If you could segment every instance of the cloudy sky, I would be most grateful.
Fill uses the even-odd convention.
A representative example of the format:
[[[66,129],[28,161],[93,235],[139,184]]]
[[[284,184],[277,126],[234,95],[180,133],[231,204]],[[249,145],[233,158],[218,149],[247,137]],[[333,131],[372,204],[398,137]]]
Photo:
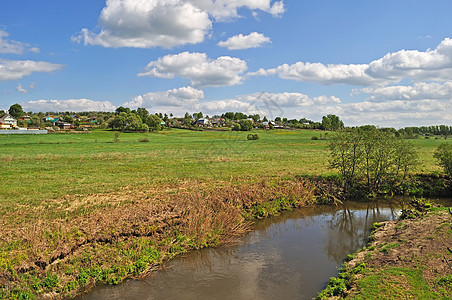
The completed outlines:
[[[319,121],[322,115],[332,113],[340,116],[347,125],[371,124],[396,127],[447,124],[452,124],[452,0],[345,1],[329,0],[314,1],[296,0],[45,0],[0,0],[0,109],[8,109],[13,103],[20,103],[26,111],[111,111],[120,105],[132,108],[144,107],[153,112],[172,113],[179,115],[201,111],[209,115],[231,111],[265,114],[269,117],[306,118]]]

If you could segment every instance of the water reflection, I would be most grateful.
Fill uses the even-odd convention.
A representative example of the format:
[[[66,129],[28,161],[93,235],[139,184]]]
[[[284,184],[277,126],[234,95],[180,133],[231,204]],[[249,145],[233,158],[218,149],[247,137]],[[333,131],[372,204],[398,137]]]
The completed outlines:
[[[328,278],[337,274],[337,269],[342,263],[346,255],[364,246],[371,227],[374,222],[397,218],[398,209],[389,203],[382,204],[374,202],[369,204],[347,203],[339,207],[318,207],[302,209],[258,222],[252,232],[243,239],[243,243],[237,246],[195,251],[170,262],[160,271],[153,276],[142,280],[131,280],[117,287],[100,286],[83,299],[310,299],[323,288]]]

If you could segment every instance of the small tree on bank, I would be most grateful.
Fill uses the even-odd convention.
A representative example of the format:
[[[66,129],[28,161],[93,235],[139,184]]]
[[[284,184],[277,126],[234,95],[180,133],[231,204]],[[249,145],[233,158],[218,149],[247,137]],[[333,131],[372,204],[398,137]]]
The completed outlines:
[[[438,146],[434,153],[434,157],[437,161],[439,165],[443,168],[445,173],[449,176],[452,177],[452,144],[447,144],[445,143]]]
[[[399,181],[403,180],[411,169],[416,164],[417,158],[417,154],[413,146],[408,142],[396,137],[392,132],[384,132],[375,128],[369,127],[364,127],[351,130],[338,131],[330,140],[328,146],[330,150],[330,167],[339,170],[345,191],[349,192],[360,186],[364,186],[369,194],[374,194],[382,191],[385,187],[394,188]]]

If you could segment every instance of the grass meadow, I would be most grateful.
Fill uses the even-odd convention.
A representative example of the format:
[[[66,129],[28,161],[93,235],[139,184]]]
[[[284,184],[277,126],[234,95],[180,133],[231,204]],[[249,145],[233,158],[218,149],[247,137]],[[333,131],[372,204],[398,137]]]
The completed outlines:
[[[259,140],[247,140],[247,132],[217,131],[193,131],[173,129],[150,133],[119,133],[106,130],[96,130],[89,133],[62,133],[43,135],[0,135],[0,272],[0,297],[11,298],[27,295],[46,295],[51,298],[70,297],[97,282],[117,283],[126,277],[140,274],[161,261],[185,250],[219,244],[226,239],[241,235],[246,229],[246,217],[262,217],[284,209],[305,204],[312,198],[312,189],[303,182],[293,180],[299,175],[319,175],[335,172],[328,168],[327,140],[310,138],[332,135],[320,131],[298,130],[254,131],[259,134]],[[420,138],[412,141],[418,149],[420,161],[416,172],[439,172],[433,157],[434,149],[445,140]]]

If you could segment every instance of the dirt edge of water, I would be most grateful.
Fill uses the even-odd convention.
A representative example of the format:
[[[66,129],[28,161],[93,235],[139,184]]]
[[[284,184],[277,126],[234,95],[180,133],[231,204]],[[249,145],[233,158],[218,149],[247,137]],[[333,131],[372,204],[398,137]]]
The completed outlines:
[[[354,254],[349,256],[337,278],[330,279],[327,288],[319,294],[318,299],[449,299],[452,294],[452,214],[445,208],[434,210],[419,218],[384,222],[374,225],[375,229],[370,236],[368,245]]]

